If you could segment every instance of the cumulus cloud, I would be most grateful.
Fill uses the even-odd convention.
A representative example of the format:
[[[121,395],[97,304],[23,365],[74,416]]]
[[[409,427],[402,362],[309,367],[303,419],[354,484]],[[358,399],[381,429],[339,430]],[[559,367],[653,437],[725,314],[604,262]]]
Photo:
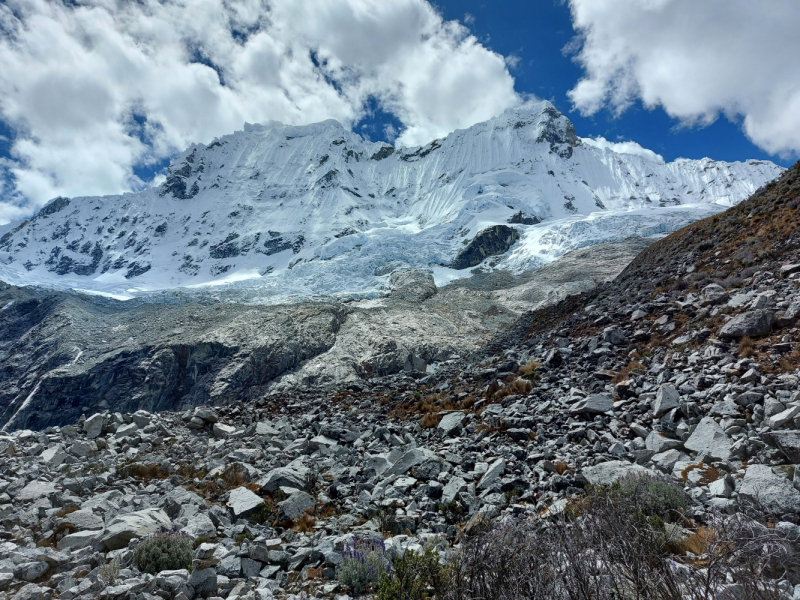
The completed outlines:
[[[602,149],[608,149],[618,153],[637,155],[652,161],[663,164],[665,162],[662,156],[651,150],[645,148],[633,141],[611,142],[599,135],[597,138],[581,138],[584,144]]]
[[[732,119],[743,116],[743,130],[752,141],[770,153],[788,155],[800,153],[800,62],[792,58],[800,55],[800,2],[780,0],[608,0],[569,0],[575,29],[579,32],[577,60],[585,70],[585,76],[569,93],[572,102],[584,114],[590,115],[607,106],[620,113],[639,98],[648,107],[662,106],[671,116],[689,124],[710,124],[722,114]]]
[[[426,0],[125,0],[5,0],[0,7],[0,118],[13,128],[12,160],[0,163],[0,182],[6,173],[0,212],[0,223],[30,211],[52,197],[117,193],[145,185],[135,174],[136,168],[156,164],[193,142],[206,142],[242,127],[242,123],[275,120],[299,125],[334,118],[351,127],[365,114],[365,104],[373,97],[404,126],[396,133],[398,145],[417,145],[488,118],[520,102],[504,58],[481,45],[460,22],[446,22]]]

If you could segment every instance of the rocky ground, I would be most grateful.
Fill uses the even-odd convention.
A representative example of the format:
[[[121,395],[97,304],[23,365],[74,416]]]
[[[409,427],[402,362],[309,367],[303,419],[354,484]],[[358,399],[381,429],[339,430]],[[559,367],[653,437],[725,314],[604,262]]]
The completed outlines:
[[[758,518],[788,540],[800,541],[800,246],[796,213],[800,199],[800,166],[738,208],[677,233],[646,249],[615,281],[520,318],[515,325],[492,339],[480,360],[461,358],[440,361],[434,372],[412,371],[357,379],[335,393],[278,388],[249,402],[175,412],[97,412],[70,425],[8,432],[0,440],[0,587],[8,598],[271,598],[347,597],[348,591],[334,578],[346,544],[354,538],[384,539],[389,550],[420,549],[424,545],[455,548],[483,525],[514,515],[539,520],[552,518],[580,499],[586,486],[609,483],[634,472],[660,474],[681,483],[691,501],[685,535],[717,515],[759,510]],[[182,531],[196,547],[191,568],[145,575],[132,560],[141,541],[162,528]],[[800,599],[800,578],[783,574],[778,585],[785,599]]]

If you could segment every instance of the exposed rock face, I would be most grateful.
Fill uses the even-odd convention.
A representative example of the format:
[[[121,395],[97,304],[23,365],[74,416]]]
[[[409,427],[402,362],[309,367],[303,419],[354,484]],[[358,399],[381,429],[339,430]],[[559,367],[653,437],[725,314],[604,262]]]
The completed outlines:
[[[7,430],[63,424],[108,408],[125,412],[171,410],[204,404],[223,404],[255,398],[272,388],[286,391],[362,383],[368,378],[404,372],[424,373],[432,363],[475,352],[498,331],[514,323],[525,311],[559,300],[569,293],[593,288],[599,280],[613,278],[648,241],[637,241],[595,247],[592,254],[605,260],[586,265],[583,251],[571,254],[533,274],[516,278],[501,274],[462,280],[437,290],[430,272],[400,269],[391,274],[392,292],[384,299],[359,303],[323,302],[273,306],[252,306],[226,302],[189,301],[175,305],[121,302],[69,294],[3,286],[0,295],[0,347],[0,422]],[[84,426],[91,438],[103,424],[91,417]],[[120,436],[136,435],[137,424],[122,426]],[[54,462],[64,458],[54,450]]]
[[[451,265],[455,269],[466,269],[476,266],[488,257],[501,255],[507,252],[520,236],[516,229],[503,225],[496,225],[482,231],[462,250],[456,256]]]

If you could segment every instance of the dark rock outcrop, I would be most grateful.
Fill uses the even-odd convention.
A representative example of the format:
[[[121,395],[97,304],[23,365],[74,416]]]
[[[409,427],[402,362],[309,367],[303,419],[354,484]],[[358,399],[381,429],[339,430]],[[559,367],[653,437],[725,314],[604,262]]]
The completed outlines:
[[[465,248],[460,251],[452,262],[451,267],[459,270],[476,266],[489,257],[503,254],[508,251],[520,236],[516,229],[503,225],[496,225],[480,232]]]

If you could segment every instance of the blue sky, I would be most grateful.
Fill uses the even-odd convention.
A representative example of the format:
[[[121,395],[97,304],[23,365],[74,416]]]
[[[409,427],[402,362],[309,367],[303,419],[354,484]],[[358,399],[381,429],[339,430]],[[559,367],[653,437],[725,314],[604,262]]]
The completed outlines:
[[[402,146],[417,146],[488,119],[532,96],[549,100],[573,121],[578,135],[638,143],[670,160],[680,157],[724,160],[767,159],[789,167],[800,151],[800,62],[788,58],[800,55],[800,2],[736,0],[492,0],[269,0],[5,0],[0,7],[0,222],[26,217],[54,196],[117,194],[151,185],[173,156],[193,143],[205,143],[254,123],[275,120],[295,125],[336,119],[375,141],[388,139]]]
[[[631,140],[660,154],[668,161],[681,157],[695,159],[709,157],[716,160],[735,161],[750,159],[767,159],[787,167],[794,163],[795,159],[768,154],[753,144],[742,131],[741,121],[733,123],[723,116],[708,126],[683,127],[661,108],[646,110],[639,101],[617,118],[610,109],[604,109],[591,118],[584,117],[572,107],[567,93],[583,75],[583,69],[562,51],[575,35],[568,5],[558,0],[493,0],[489,2],[478,0],[438,0],[435,4],[447,20],[463,19],[470,14],[469,27],[485,46],[505,56],[517,56],[521,59],[516,67],[511,69],[519,93],[530,93],[551,101],[574,122],[577,134],[583,137],[603,136],[610,141]]]

